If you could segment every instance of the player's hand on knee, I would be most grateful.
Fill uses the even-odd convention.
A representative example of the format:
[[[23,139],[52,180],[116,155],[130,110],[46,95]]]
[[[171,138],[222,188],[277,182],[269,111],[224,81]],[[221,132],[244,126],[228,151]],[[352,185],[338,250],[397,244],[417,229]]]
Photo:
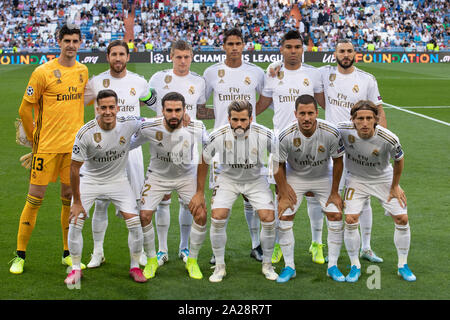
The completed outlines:
[[[202,192],[197,192],[192,198],[188,206],[191,213],[195,216],[198,214],[199,210],[204,210],[206,213],[206,205],[204,195]]]
[[[343,205],[344,207],[343,201],[339,193],[335,192],[336,193],[330,193],[330,195],[326,204],[326,206],[327,206],[332,203],[338,208],[341,213],[343,210]]]
[[[278,217],[281,218],[281,217],[286,210],[289,209],[292,211],[294,211],[295,202],[292,202],[289,198],[285,197],[281,197],[278,201]]]
[[[71,209],[69,219],[69,223],[71,223],[76,224],[79,217],[80,218],[85,219],[87,216],[85,210],[81,204],[82,203],[73,203],[71,207]],[[73,223],[72,221],[73,219]]]
[[[24,155],[19,159],[21,163],[21,164],[25,169],[29,170],[31,167],[32,160],[33,156],[32,153],[28,153]]]
[[[389,196],[387,201],[390,202],[393,198],[397,198],[402,208],[405,208],[407,204],[406,197],[406,196],[402,188],[398,185],[396,186],[392,186],[390,190]]]

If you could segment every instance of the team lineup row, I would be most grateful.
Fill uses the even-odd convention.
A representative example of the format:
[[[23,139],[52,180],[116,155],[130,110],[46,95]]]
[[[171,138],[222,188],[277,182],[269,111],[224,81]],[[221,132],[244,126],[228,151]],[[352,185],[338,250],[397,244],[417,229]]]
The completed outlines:
[[[242,62],[243,38],[238,29],[229,30],[224,39],[225,61],[206,69],[203,78],[189,71],[192,54],[190,46],[182,41],[174,43],[171,52],[173,68],[155,74],[148,83],[142,77],[125,70],[129,55],[126,43],[119,41],[111,43],[106,53],[111,69],[87,81],[87,68],[75,61],[80,31],[64,27],[59,33],[60,57],[36,69],[31,78],[19,110],[25,134],[33,149],[29,191],[19,225],[17,255],[10,269],[11,273],[22,274],[26,249],[46,187],[59,176],[61,181],[63,241],[64,249],[63,263],[73,266],[66,280],[69,285],[81,280],[81,232],[86,214],[95,201],[93,220],[94,253],[88,267],[99,267],[103,260],[103,239],[106,228],[108,203],[113,200],[129,230],[130,274],[135,281],[144,282],[155,276],[157,268],[167,261],[167,220],[171,190],[177,190],[181,199],[180,212],[181,238],[179,251],[191,278],[203,278],[196,259],[206,235],[206,210],[204,192],[208,163],[212,163],[209,186],[214,188],[211,204],[211,224],[210,235],[216,267],[209,279],[213,282],[221,281],[226,274],[224,257],[229,210],[239,194],[244,194],[246,216],[252,240],[252,256],[262,262],[262,273],[269,279],[284,283],[296,275],[293,257],[293,218],[303,196],[307,196],[313,241],[311,248],[314,262],[323,263],[321,231],[325,212],[328,229],[328,276],[337,281],[356,282],[360,275],[359,257],[381,261],[370,248],[370,232],[360,251],[359,218],[363,229],[363,217],[367,215],[371,226],[370,194],[377,196],[396,223],[394,240],[399,256],[399,273],[408,281],[416,280],[406,262],[410,239],[405,196],[398,183],[403,165],[403,152],[396,136],[384,127],[386,123],[375,79],[353,66],[354,51],[350,42],[340,42],[336,52],[338,66],[317,69],[301,63],[303,44],[298,32],[290,31],[282,39],[283,64],[274,66],[267,74],[256,66]],[[359,166],[353,174],[347,174],[345,229],[342,219],[343,203],[338,193],[345,149],[346,173]],[[352,264],[351,273],[345,278],[336,266],[343,238]],[[256,116],[270,106],[274,109],[274,131],[255,123]],[[261,172],[264,163],[274,164],[273,172],[278,191],[274,203],[267,179]],[[136,118],[142,103],[157,109],[158,118],[141,121]],[[151,148],[149,169],[144,181],[142,153],[138,145],[149,141]],[[97,118],[83,125],[83,107],[94,100]],[[130,183],[128,201],[116,194],[117,188],[112,186],[120,180],[122,186]],[[272,259],[283,256],[286,266],[278,276],[272,268]],[[203,150],[198,156],[204,158],[197,167],[192,164],[193,145],[203,145]],[[214,131],[208,136],[200,119],[215,118]],[[152,220],[154,212],[160,249],[156,253]],[[71,95],[76,101],[60,100],[61,94],[81,92],[85,96]],[[327,122],[318,118],[317,103],[325,109]],[[367,150],[365,141],[375,139],[381,146]],[[205,103],[213,93],[214,109],[206,108]],[[361,108],[352,113],[353,123],[336,123],[350,120],[351,106]],[[32,107],[38,110],[35,126],[31,113]],[[272,153],[270,161],[263,161],[262,153]],[[364,125],[360,132],[356,123],[360,117]],[[139,267],[140,260],[146,260],[143,272]],[[139,198],[140,216],[135,210]],[[393,169],[389,162],[390,157],[395,160]],[[81,116],[74,113],[74,102]]]

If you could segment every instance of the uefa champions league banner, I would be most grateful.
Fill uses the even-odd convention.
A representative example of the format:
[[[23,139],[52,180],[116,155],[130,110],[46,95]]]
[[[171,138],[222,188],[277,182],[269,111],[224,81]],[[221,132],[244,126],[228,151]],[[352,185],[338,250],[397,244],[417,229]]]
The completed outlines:
[[[446,63],[450,62],[450,52],[442,52],[438,53],[426,52],[356,52],[355,59],[355,63]],[[0,65],[31,64],[39,65],[49,61],[58,57],[57,53],[7,53],[5,54],[0,54]],[[156,64],[167,63],[171,63],[169,52],[165,51],[163,52],[153,51],[151,52],[132,52],[130,58],[130,63],[151,63]],[[279,52],[271,51],[252,51],[243,53],[243,61],[253,63],[270,63],[282,60],[282,56]],[[222,51],[195,51],[193,57],[193,63],[217,63],[225,60],[225,53]],[[333,52],[304,52],[303,62],[314,62],[331,64],[336,62]],[[85,64],[107,63],[105,52],[80,52],[77,57],[78,61]]]

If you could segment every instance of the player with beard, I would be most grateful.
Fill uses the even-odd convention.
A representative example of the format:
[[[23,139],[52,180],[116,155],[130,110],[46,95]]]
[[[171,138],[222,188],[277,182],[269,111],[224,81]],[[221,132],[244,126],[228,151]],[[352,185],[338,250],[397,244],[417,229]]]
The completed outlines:
[[[155,248],[155,233],[152,223],[153,215],[164,196],[175,191],[185,204],[189,204],[196,191],[196,172],[199,155],[194,157],[196,146],[203,145],[207,138],[207,133],[204,124],[198,120],[192,120],[185,128],[182,123],[186,109],[184,96],[176,92],[169,92],[162,99],[162,117],[147,120],[142,124],[140,133],[132,140],[132,147],[149,142],[151,156],[146,178],[141,191],[141,208],[140,212],[144,238],[144,248],[148,258],[144,272],[144,276],[148,279],[155,277],[156,271],[159,265]],[[207,232],[206,219],[206,210],[197,210],[193,216],[193,221],[190,236],[190,250],[185,266],[191,278],[200,280],[203,276],[197,262],[197,258]]]
[[[352,43],[348,39],[343,39],[338,41],[334,55],[336,56],[337,66],[326,66],[319,68],[321,74],[325,101],[317,101],[325,108],[325,119],[330,122],[336,125],[341,122],[350,120],[350,109],[359,101],[364,100],[368,100],[374,103],[377,109],[378,115],[378,124],[384,127],[387,127],[386,117],[382,105],[382,99],[379,92],[377,82],[374,76],[354,66],[355,56],[356,52]],[[372,210],[369,198],[365,204],[360,217],[361,239],[361,248],[360,257],[372,262],[379,263],[384,260],[377,256],[371,248]],[[340,186],[340,190],[343,190],[346,170],[344,166],[344,173],[341,180]],[[323,223],[323,219],[319,219],[320,215],[318,215],[317,223]]]
[[[129,53],[129,49],[126,43],[120,40],[115,40],[110,43],[107,48],[107,60],[110,66],[109,70],[92,77],[88,82],[85,92],[85,105],[94,104],[97,108],[97,102],[95,98],[100,90],[111,89],[118,94],[119,116],[131,116],[140,117],[140,107],[145,106],[152,107],[156,102],[156,93],[150,87],[145,78],[137,74],[127,70],[127,63],[130,57]],[[103,247],[104,239],[108,223],[108,207],[111,201],[107,200],[97,199],[95,202],[95,208],[92,221],[92,230],[93,234],[94,248],[91,260],[87,266],[91,268],[99,267],[105,260]],[[136,201],[140,201],[140,191],[144,181],[144,169],[142,149],[139,147],[129,152],[129,156],[126,168],[128,177],[134,193]],[[146,265],[146,256],[143,254],[140,260],[141,265]]]

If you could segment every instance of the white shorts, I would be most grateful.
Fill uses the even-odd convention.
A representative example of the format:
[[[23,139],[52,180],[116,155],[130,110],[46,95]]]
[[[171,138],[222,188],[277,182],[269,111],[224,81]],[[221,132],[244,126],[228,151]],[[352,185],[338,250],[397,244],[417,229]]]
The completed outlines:
[[[297,202],[294,207],[294,211],[287,209],[283,214],[283,216],[291,215],[295,213],[301,205],[303,198],[307,192],[313,192],[315,198],[320,204],[324,212],[339,212],[339,210],[335,204],[331,203],[326,206],[326,204],[330,195],[332,183],[330,179],[326,178],[313,180],[302,180],[292,176],[288,176],[287,179],[288,184],[292,187],[296,194],[297,198]]]
[[[231,209],[238,196],[241,194],[245,197],[256,211],[261,210],[275,210],[273,199],[273,194],[269,184],[265,176],[260,176],[257,180],[245,183],[238,183],[222,175],[219,175],[213,193],[211,201],[211,209],[215,209],[222,208]]]
[[[165,195],[169,194],[173,191],[176,191],[184,204],[188,205],[196,192],[197,184],[197,178],[193,175],[189,175],[178,179],[164,180],[154,175],[149,174],[142,188],[141,195],[141,210],[148,210],[155,211],[157,207]]]
[[[135,149],[130,150],[126,167],[127,176],[132,188],[132,190],[136,200],[140,199],[141,190],[144,183],[144,169],[142,149],[141,146]]]
[[[104,184],[93,183],[88,181],[82,181],[86,178],[80,177],[80,195],[82,204],[89,218],[89,212],[96,199],[104,199],[112,202],[116,208],[116,215],[119,215],[120,211],[125,213],[134,214],[138,214],[138,210],[136,200],[128,180],[125,180]]]
[[[344,197],[345,209],[345,214],[361,214],[364,203],[372,196],[378,198],[382,206],[385,210],[385,215],[398,215],[407,214],[407,208],[402,208],[398,199],[395,198],[388,202],[387,201],[390,191],[391,183],[385,183],[370,184],[360,183],[347,178],[346,185],[346,189]]]

